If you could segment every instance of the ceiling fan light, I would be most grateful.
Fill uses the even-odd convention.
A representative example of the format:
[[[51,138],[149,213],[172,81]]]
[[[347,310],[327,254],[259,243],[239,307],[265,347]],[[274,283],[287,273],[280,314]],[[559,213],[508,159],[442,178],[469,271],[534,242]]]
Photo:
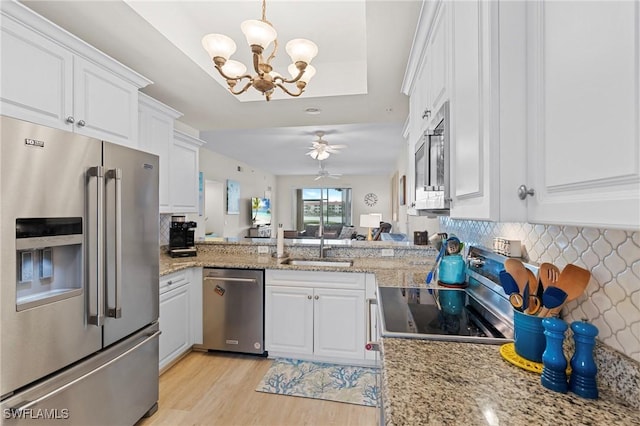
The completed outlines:
[[[319,152],[318,151],[317,158],[319,160],[324,160],[328,158],[329,158],[330,155],[328,151],[323,150]]]
[[[238,61],[232,60],[228,60],[222,68],[223,72],[230,77],[236,78],[245,74],[247,70],[245,65]]]
[[[241,23],[241,29],[244,34],[249,45],[258,45],[265,49],[277,38],[277,32],[272,26],[262,21],[256,20],[247,20]]]
[[[216,57],[222,57],[227,61],[236,50],[236,45],[234,41],[227,36],[220,34],[208,34],[202,38],[202,45],[212,59]]]
[[[288,42],[285,47],[286,51],[291,58],[294,64],[297,62],[303,62],[309,64],[313,58],[317,55],[318,51],[317,45],[309,40],[305,39],[293,39]]]

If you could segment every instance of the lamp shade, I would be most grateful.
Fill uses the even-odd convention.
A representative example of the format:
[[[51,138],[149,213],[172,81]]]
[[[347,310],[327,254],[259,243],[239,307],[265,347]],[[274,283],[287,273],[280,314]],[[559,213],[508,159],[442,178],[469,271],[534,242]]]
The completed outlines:
[[[277,38],[277,31],[270,25],[262,21],[256,20],[248,20],[241,23],[241,29],[244,34],[249,45],[259,45],[265,50],[271,42]]]
[[[236,45],[234,41],[227,36],[220,34],[208,34],[202,38],[202,44],[204,48],[208,53],[211,58],[222,57],[227,61],[236,50]]]
[[[228,60],[222,68],[223,71],[227,76],[235,78],[243,75],[246,73],[247,69],[245,65],[238,61],[232,60]]]
[[[382,215],[380,214],[361,214],[360,217],[360,225],[361,227],[372,228],[376,228],[380,226],[380,223],[382,219]]]
[[[291,58],[294,63],[300,61],[304,62],[309,64],[313,58],[317,55],[318,51],[317,45],[309,40],[305,39],[293,39],[287,43],[285,49]]]

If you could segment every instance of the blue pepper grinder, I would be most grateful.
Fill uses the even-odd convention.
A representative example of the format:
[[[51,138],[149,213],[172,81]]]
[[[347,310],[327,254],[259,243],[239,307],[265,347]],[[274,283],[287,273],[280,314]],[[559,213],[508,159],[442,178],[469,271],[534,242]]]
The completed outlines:
[[[557,392],[566,393],[568,389],[567,377],[566,373],[567,363],[563,350],[563,343],[566,331],[568,327],[564,321],[558,318],[550,317],[542,319],[542,324],[544,328],[544,333],[546,340],[546,346],[542,356],[543,369],[541,379],[541,383],[544,387]]]
[[[584,321],[577,321],[572,323],[570,328],[574,331],[575,352],[571,360],[572,373],[569,382],[569,390],[581,397],[591,399],[598,399],[598,392],[596,380],[597,367],[594,358],[593,353],[595,345],[595,338],[598,333],[597,327]]]

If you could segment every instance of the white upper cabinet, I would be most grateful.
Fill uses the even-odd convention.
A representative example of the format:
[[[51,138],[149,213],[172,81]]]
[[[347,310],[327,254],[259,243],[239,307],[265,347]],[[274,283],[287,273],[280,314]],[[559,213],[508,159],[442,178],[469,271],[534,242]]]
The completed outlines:
[[[1,51],[2,73],[0,91],[1,114],[56,128],[66,130],[132,147],[137,147],[138,125],[138,90],[151,82],[16,2],[2,2],[2,47]]]
[[[529,78],[528,93],[529,100],[528,177],[524,184],[535,191],[535,195],[526,199],[529,221],[544,223],[562,223],[592,226],[637,229],[640,225],[640,51],[640,2],[586,2],[530,2],[527,9]]]
[[[159,156],[159,207],[160,213],[172,213],[172,204],[170,195],[171,191],[171,170],[170,163],[174,140],[174,121],[183,114],[142,93],[139,94],[139,148]]]
[[[199,177],[199,149],[206,142],[182,132],[174,130],[174,138],[169,165],[171,179],[170,194],[173,213],[194,213],[198,212]]]
[[[446,99],[447,91],[449,66],[448,61],[449,50],[448,45],[448,6],[447,2],[436,1],[423,4],[416,39],[412,45],[411,58],[414,68],[408,67],[403,86],[403,92],[410,95],[410,110],[409,117],[410,139],[414,146],[419,140],[430,124],[432,117]]]
[[[140,121],[139,130],[140,148],[159,156],[160,175],[159,180],[159,207],[160,213],[194,213],[198,211],[199,160],[199,148],[206,142],[174,129],[174,121],[183,114],[150,97],[140,93],[139,112]]]
[[[451,217],[466,219],[517,221],[526,221],[526,209],[514,196],[519,181],[526,177],[526,115],[525,8],[523,2],[489,2],[477,0],[451,3],[452,19],[451,32],[452,66],[450,112]]]
[[[402,91],[411,95],[410,113],[418,111],[425,98],[412,83],[430,82],[430,108],[445,100],[450,100],[451,218],[558,224],[628,229],[640,228],[640,37],[640,2],[566,2],[546,1],[524,2],[474,0],[461,2],[445,2],[447,9],[438,6],[439,2],[424,2]],[[440,55],[431,54],[419,59],[413,50],[419,45],[438,53],[441,45],[445,46],[445,67],[437,68],[428,61]],[[437,42],[439,16],[446,33],[443,42]],[[434,97],[436,82],[443,82],[444,95]],[[421,124],[410,126],[412,132],[423,132]],[[410,135],[414,144],[420,135]]]
[[[75,132],[88,136],[132,147],[138,147],[138,87],[122,79],[110,72],[80,57],[74,57],[74,104],[73,112]]]
[[[74,125],[67,121],[68,116],[73,120],[73,54],[67,49],[52,41],[29,30],[19,23],[2,15],[1,41],[0,58],[2,65],[0,92],[2,114],[56,128],[72,131]]]

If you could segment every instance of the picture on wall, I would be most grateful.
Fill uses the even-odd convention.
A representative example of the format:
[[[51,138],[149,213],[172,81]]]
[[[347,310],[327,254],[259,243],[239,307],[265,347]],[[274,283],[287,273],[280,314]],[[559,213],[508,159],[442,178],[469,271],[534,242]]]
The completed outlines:
[[[231,180],[227,180],[227,214],[239,214],[239,210],[240,204],[239,202],[240,198],[240,187],[239,182]]]
[[[406,175],[404,175],[400,178],[399,191],[399,204],[401,205],[405,205],[406,203]]]

